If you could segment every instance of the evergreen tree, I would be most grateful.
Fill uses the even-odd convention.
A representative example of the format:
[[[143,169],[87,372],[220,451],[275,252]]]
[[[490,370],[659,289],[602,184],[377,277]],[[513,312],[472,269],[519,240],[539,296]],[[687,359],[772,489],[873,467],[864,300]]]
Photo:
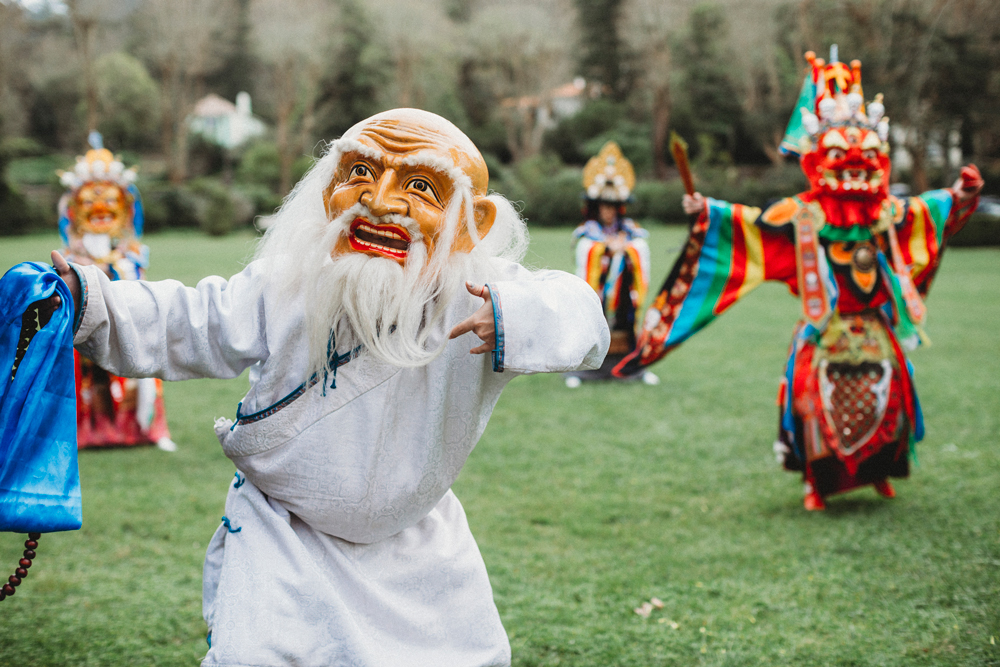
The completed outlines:
[[[237,8],[234,22],[235,26],[230,50],[220,70],[208,80],[210,88],[226,99],[233,100],[239,92],[247,92],[254,96],[254,72],[257,65],[251,42],[250,0],[236,0]]]
[[[337,137],[353,125],[379,111],[380,93],[392,83],[393,65],[386,50],[375,38],[379,33],[365,10],[364,4],[358,0],[341,0],[341,24],[344,30],[341,40],[342,44],[322,83],[318,101],[317,126],[320,136]]]
[[[612,97],[617,101],[624,101],[633,88],[635,76],[634,59],[621,35],[623,0],[575,0],[580,28],[580,50],[579,71],[586,79],[600,82],[607,87]]]
[[[713,150],[722,150],[731,157],[736,148],[736,141],[743,111],[740,96],[733,78],[733,57],[728,47],[728,25],[721,9],[715,6],[703,5],[694,8],[690,14],[688,34],[682,39],[677,52],[683,73],[683,84],[680,88],[681,115],[693,135],[710,137],[712,141],[698,140],[700,144],[714,145]]]

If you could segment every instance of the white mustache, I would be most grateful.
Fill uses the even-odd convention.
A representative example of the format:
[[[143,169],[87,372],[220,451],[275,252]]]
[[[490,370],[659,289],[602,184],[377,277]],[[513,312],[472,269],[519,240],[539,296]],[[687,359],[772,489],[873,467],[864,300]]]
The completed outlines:
[[[359,202],[336,217],[333,222],[337,232],[346,238],[349,234],[350,226],[354,219],[362,218],[374,225],[390,224],[404,228],[410,236],[410,243],[423,243],[423,236],[419,224],[412,218],[398,214],[388,214],[381,216],[375,216],[365,204]]]

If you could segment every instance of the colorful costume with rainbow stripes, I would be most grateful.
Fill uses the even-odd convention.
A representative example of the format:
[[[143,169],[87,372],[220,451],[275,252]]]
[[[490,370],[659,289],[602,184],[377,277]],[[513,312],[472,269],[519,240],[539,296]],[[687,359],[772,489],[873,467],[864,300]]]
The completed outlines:
[[[804,472],[807,509],[823,509],[825,496],[870,483],[885,497],[895,495],[886,478],[908,476],[908,454],[923,435],[922,415],[904,347],[912,349],[925,337],[921,327],[925,316],[924,301],[949,238],[959,230],[974,209],[977,198],[962,193],[976,191],[982,182],[973,166],[962,171],[967,188],[935,190],[901,201],[887,192],[889,169],[887,126],[881,123],[881,102],[871,103],[866,117],[860,103],[860,63],[825,65],[812,57],[815,103],[825,124],[803,107],[807,134],[794,143],[807,149],[801,160],[812,189],[761,209],[709,199],[692,226],[686,245],[646,316],[636,349],[614,371],[628,375],[658,360],[713,320],[765,280],[782,281],[802,302],[803,318],[796,326],[779,395],[780,427],[775,449],[786,469]],[[838,76],[847,71],[846,90],[825,70],[835,67]]]
[[[611,369],[634,348],[640,322],[636,316],[645,302],[649,283],[649,249],[646,239],[649,233],[625,215],[625,207],[635,183],[634,169],[615,142],[608,142],[586,165],[583,175],[586,202],[585,222],[574,230],[576,275],[586,281],[600,297],[612,337],[608,354],[601,369],[570,374],[580,379],[606,379],[611,377]]]

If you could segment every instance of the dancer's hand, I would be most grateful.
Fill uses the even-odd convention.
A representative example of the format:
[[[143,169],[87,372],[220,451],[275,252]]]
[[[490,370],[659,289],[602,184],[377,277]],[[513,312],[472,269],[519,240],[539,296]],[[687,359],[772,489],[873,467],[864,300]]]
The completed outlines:
[[[606,245],[611,254],[617,254],[623,252],[627,245],[627,240],[625,232],[623,231],[607,238]]]
[[[53,250],[51,254],[51,260],[54,268],[57,273],[63,280],[69,289],[73,299],[74,312],[78,312],[81,302],[81,286],[77,274],[69,265],[63,256],[58,251]],[[61,305],[61,300],[58,295],[54,295],[56,306]]]
[[[984,185],[984,181],[978,169],[975,165],[969,165],[963,168],[958,179],[952,187],[952,190],[960,203],[965,202],[979,195]]]
[[[476,285],[470,282],[466,282],[466,287],[470,294],[484,299],[484,304],[469,317],[455,326],[449,334],[449,339],[453,339],[466,333],[472,331],[482,340],[482,344],[470,350],[470,354],[483,354],[491,351],[495,348],[496,334],[491,292],[483,285]]]
[[[682,201],[682,207],[686,214],[691,215],[698,215],[704,211],[706,204],[704,196],[696,191],[694,195],[684,194]]]

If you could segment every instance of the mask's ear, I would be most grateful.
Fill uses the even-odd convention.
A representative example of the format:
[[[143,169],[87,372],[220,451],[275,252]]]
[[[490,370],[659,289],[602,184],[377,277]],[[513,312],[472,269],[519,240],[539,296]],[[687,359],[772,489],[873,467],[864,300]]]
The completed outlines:
[[[489,232],[495,221],[497,213],[496,205],[491,201],[484,197],[479,197],[475,199],[474,208],[474,216],[478,233],[480,239],[484,238]]]
[[[476,197],[473,206],[473,213],[478,236],[480,240],[487,235],[496,220],[497,209],[494,203],[484,197]],[[467,225],[463,224],[458,231],[453,247],[455,252],[471,252],[474,246]]]
[[[331,199],[337,183],[336,177],[334,177],[328,185],[323,189],[323,201],[328,220],[333,220],[333,214],[331,208]]]

